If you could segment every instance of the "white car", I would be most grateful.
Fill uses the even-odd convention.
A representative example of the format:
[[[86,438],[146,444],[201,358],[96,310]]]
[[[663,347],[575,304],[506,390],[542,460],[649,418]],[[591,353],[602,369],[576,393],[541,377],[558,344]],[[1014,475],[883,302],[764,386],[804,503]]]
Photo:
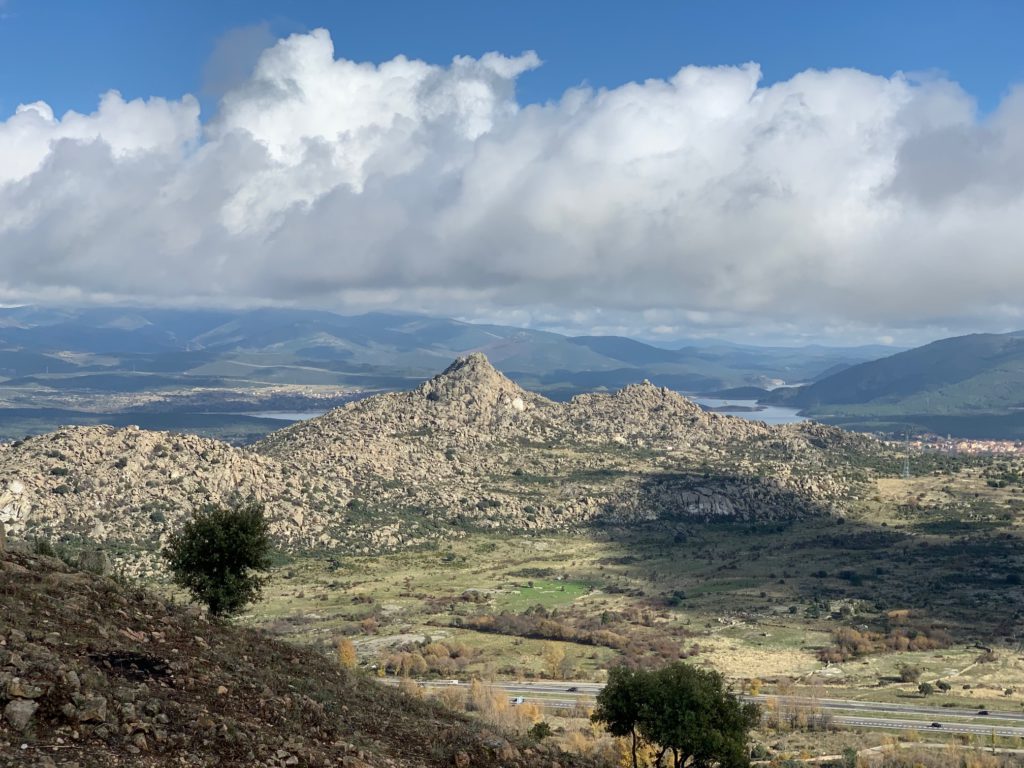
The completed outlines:
[[[514,705],[523,704],[525,701],[524,697],[520,696],[510,698],[510,703]]]

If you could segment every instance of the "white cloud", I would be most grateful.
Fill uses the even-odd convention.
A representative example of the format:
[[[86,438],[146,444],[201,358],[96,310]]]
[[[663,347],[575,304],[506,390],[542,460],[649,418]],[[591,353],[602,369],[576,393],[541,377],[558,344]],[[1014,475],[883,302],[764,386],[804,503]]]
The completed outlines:
[[[823,334],[856,326],[872,339],[901,328],[1020,323],[1024,259],[1019,258],[1024,197],[1024,92],[1013,92],[994,115],[980,119],[970,96],[948,80],[874,76],[856,70],[808,71],[782,82],[762,87],[758,66],[682,68],[674,77],[603,90],[573,89],[551,104],[521,106],[515,98],[515,79],[540,63],[536,55],[459,57],[445,68],[400,57],[377,65],[337,59],[327,32],[288,37],[262,53],[250,77],[224,94],[218,113],[204,128],[195,99],[130,101],[108,92],[93,114],[55,116],[45,103],[23,106],[0,125],[0,301],[44,299],[230,303],[293,302],[352,309],[386,305],[473,316],[510,316],[542,321],[642,329],[664,335],[677,329],[762,327]]]

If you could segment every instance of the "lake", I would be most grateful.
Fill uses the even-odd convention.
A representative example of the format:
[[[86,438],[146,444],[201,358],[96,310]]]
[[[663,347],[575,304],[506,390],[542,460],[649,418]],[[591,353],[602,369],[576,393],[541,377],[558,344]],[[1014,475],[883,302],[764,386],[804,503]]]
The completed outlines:
[[[291,422],[295,422],[302,421],[318,417],[327,412],[324,410],[316,410],[312,411],[266,411],[246,412],[240,415]]]
[[[805,421],[805,417],[799,416],[796,409],[772,405],[760,406],[753,400],[726,400],[688,395],[686,396],[699,404],[707,410],[718,409],[724,407],[735,407],[745,410],[723,411],[727,414],[750,420],[761,421],[771,424],[784,424]],[[290,422],[303,421],[323,415],[324,410],[314,410],[310,411],[268,411],[246,412],[246,416]]]
[[[798,415],[797,409],[772,405],[758,405],[755,400],[727,400],[686,395],[686,396],[706,409],[735,416],[749,420],[760,421],[775,425],[801,422],[806,421],[806,417]],[[718,409],[734,407],[740,409],[735,411],[727,410],[723,411]]]

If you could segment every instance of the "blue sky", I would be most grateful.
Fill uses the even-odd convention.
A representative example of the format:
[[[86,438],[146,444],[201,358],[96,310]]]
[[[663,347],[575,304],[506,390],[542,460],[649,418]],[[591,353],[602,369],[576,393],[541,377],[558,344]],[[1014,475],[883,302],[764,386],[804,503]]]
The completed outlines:
[[[610,88],[628,81],[667,77],[686,64],[710,65],[760,62],[767,83],[783,79],[808,68],[853,67],[884,76],[899,71],[938,71],[961,84],[985,110],[993,108],[1012,83],[1024,81],[1020,34],[1024,26],[1024,3],[1007,0],[804,1],[790,0],[688,0],[640,2],[554,2],[547,0],[433,2],[381,0],[358,2],[239,0],[95,0],[0,0],[0,114],[9,113],[19,103],[45,99],[58,114],[68,109],[91,112],[99,94],[114,87],[127,97],[201,95],[207,114],[213,102],[204,69],[220,38],[235,28],[266,25],[266,40],[318,27],[330,29],[338,57],[379,62],[400,54],[444,65],[455,55],[477,55],[494,50],[512,54],[533,48],[545,65],[519,79],[520,100],[530,102],[557,98],[566,88],[583,83]]]
[[[469,2],[330,2],[247,0],[0,0],[0,303],[128,303],[215,306],[295,305],[336,310],[405,309],[579,333],[614,333],[656,339],[714,336],[743,341],[912,344],[953,333],[1024,329],[1024,236],[1024,56],[1019,52],[1024,3],[1007,0],[903,2],[678,0],[674,2]]]

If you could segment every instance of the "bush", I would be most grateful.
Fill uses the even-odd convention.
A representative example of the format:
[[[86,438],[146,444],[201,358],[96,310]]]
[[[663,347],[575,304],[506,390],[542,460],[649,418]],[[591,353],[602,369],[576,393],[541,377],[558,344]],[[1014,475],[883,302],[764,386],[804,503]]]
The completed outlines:
[[[901,664],[898,669],[899,678],[901,682],[917,682],[922,674],[920,668],[906,664]]]
[[[48,539],[38,537],[33,539],[32,548],[33,554],[54,558],[58,557],[57,551]]]
[[[226,616],[237,614],[248,604],[259,599],[267,578],[259,573],[268,571],[271,565],[269,531],[262,504],[252,500],[225,507],[208,505],[197,511],[179,532],[173,534],[163,554],[169,564],[175,583],[191,592],[193,601],[205,603],[211,614]]]
[[[551,736],[553,732],[551,727],[546,721],[541,721],[534,724],[528,731],[528,735],[532,740],[540,741]]]

